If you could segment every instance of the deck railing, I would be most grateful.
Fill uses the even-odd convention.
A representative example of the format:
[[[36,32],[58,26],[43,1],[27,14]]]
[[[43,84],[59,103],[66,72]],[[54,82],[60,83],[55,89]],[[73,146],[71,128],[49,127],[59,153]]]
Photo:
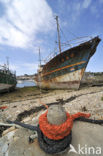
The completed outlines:
[[[2,66],[4,65],[0,65],[0,72],[3,73],[8,74],[12,74],[13,77],[16,77],[16,71],[9,70],[9,67],[8,69],[6,65]]]
[[[90,36],[83,36],[85,37],[80,37],[70,40],[65,43],[61,43],[62,52],[63,51],[64,51],[68,48],[69,49],[79,45],[92,39],[92,37]],[[52,52],[47,56],[45,60],[42,61],[45,63],[47,63],[48,62],[58,54],[59,54],[59,50],[55,49],[54,52]]]

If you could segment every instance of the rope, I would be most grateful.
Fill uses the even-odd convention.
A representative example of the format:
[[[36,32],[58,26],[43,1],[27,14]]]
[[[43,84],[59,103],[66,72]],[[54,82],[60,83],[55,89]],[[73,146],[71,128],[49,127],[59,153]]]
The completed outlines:
[[[26,128],[33,131],[38,131],[38,127],[37,126],[33,126],[28,124],[26,124],[16,121],[12,121],[8,120],[6,121],[10,124],[15,124],[20,126],[24,128]]]
[[[79,121],[88,122],[89,123],[102,125],[103,124],[103,120],[88,119],[83,117],[80,117],[74,120],[75,121]]]
[[[0,109],[2,109],[2,110],[7,108],[7,106],[1,106]]]
[[[40,126],[34,126],[27,124],[21,123],[17,121],[7,121],[12,124],[14,123],[28,129],[35,131],[37,131],[38,135],[38,140],[40,148],[44,151],[49,154],[54,154],[62,152],[68,148],[72,140],[72,134],[71,130],[70,133],[65,137],[63,139],[57,140],[50,139],[44,135],[40,129]],[[75,114],[72,116],[74,121],[82,121],[92,123],[101,124],[99,125],[103,124],[103,120],[99,120],[87,119],[83,117],[78,117],[77,119],[77,116],[81,115],[77,113],[78,114]],[[87,113],[86,115],[85,113],[86,117],[88,117]],[[81,114],[84,115],[84,113]]]
[[[45,108],[48,109],[48,105],[44,104],[46,103],[41,102],[41,99],[39,99],[39,103],[43,105],[44,105]]]
[[[67,112],[66,111],[67,119],[63,124],[59,125],[53,125],[49,123],[47,119],[47,115],[48,111],[47,111],[39,117],[39,123],[40,129],[43,133],[44,135],[50,139],[57,140],[63,139],[65,136],[69,135],[73,126],[73,120],[82,116],[82,117],[86,117],[86,118],[90,117],[90,114],[88,114],[80,113],[80,112],[76,114],[72,115],[71,115]]]
[[[68,135],[62,139],[60,140],[55,141],[57,140],[53,140],[48,138],[44,135],[43,134],[41,130],[40,129],[39,127],[38,132],[38,140],[40,148],[45,152],[49,154],[55,154],[65,151],[69,146],[72,140],[72,132]]]

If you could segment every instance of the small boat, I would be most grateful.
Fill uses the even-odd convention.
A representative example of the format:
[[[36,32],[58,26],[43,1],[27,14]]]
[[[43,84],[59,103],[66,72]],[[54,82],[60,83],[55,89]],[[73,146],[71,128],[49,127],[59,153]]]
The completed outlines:
[[[98,45],[101,40],[98,36],[97,36],[86,41],[81,41],[81,43],[80,44],[70,48],[65,49],[67,50],[62,51],[61,48],[60,36],[59,32],[59,28],[58,17],[56,17],[57,25],[58,36],[59,50],[60,53],[55,56],[45,63],[46,64],[41,65],[40,63],[39,67],[38,72],[35,76],[34,80],[38,87],[45,88],[51,89],[50,88],[69,89],[79,89],[82,78],[87,65],[90,59],[94,54]]]
[[[8,69],[6,65],[2,66],[0,64],[0,93],[10,91],[14,89],[15,89],[17,83],[16,78],[16,74],[10,71],[9,68]]]

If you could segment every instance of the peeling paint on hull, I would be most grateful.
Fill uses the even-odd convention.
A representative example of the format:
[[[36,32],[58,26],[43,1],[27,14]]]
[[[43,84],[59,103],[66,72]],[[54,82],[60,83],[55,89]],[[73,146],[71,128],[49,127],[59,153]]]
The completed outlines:
[[[76,89],[80,88],[79,87],[82,76],[81,74],[83,69],[79,70],[76,70],[78,71],[70,73],[60,76],[61,77],[57,77],[51,80],[45,81],[37,82],[37,84],[40,88],[40,84],[42,88],[53,88],[51,89],[56,88],[68,88],[73,89],[71,88]]]
[[[15,88],[16,85],[7,84],[1,83],[0,84],[0,93],[7,91],[8,91]]]
[[[70,89],[79,89],[80,83],[87,65],[91,56],[95,53],[97,45],[98,45],[100,41],[99,37],[98,37],[93,38],[93,39],[78,46],[65,51],[60,54],[59,54],[52,59],[47,63],[45,64],[43,68],[35,77],[35,82],[39,87],[44,88],[49,88]]]

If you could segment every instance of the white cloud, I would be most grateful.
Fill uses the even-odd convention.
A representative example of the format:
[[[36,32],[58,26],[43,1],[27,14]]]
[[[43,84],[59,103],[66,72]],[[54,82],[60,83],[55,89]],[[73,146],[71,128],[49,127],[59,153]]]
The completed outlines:
[[[24,63],[23,66],[24,67],[30,70],[27,71],[33,71],[37,70],[38,66],[38,63]]]
[[[10,70],[12,71],[16,71],[16,74],[19,75],[29,74],[33,74],[37,72],[38,64],[37,62],[33,63],[29,63],[23,62],[25,63],[20,63],[13,65],[15,64],[10,64]]]
[[[66,4],[64,0],[59,0],[57,1],[58,3],[59,13],[62,14],[64,13],[64,9],[66,6]]]
[[[98,6],[91,6],[91,11],[93,15],[94,13],[96,18],[97,17],[98,18],[100,14],[99,13],[97,7]]]
[[[71,23],[69,24],[74,23],[77,21],[79,20],[77,19],[79,19],[81,14],[82,14],[83,11],[86,11],[84,10],[88,8],[91,9],[91,6],[92,0],[85,0],[81,1],[79,0],[77,1],[75,3],[75,0],[72,4],[71,2],[71,6],[68,6],[68,11],[69,9]]]
[[[9,68],[11,69],[9,70],[16,71],[20,68],[19,67],[18,65],[10,64]]]
[[[4,67],[4,65],[3,61],[0,61],[0,69],[3,65]]]
[[[99,0],[100,3],[103,3],[103,0]]]
[[[39,1],[31,0],[0,0],[0,1],[6,8],[5,13],[0,19],[0,44],[6,44],[11,46],[20,47],[22,48],[32,46],[32,43],[37,41],[37,33],[39,32],[43,32],[45,33],[53,29],[53,22],[52,24],[53,17],[51,8],[48,5],[46,1],[47,0],[37,0]]]
[[[80,2],[74,3],[76,2],[72,3],[71,7],[69,9],[71,22],[71,23],[69,24],[74,23],[77,21],[78,21],[78,19],[80,16],[80,14],[82,10],[82,3]]]
[[[88,8],[90,5],[91,4],[91,0],[84,0],[83,4],[83,8]]]

